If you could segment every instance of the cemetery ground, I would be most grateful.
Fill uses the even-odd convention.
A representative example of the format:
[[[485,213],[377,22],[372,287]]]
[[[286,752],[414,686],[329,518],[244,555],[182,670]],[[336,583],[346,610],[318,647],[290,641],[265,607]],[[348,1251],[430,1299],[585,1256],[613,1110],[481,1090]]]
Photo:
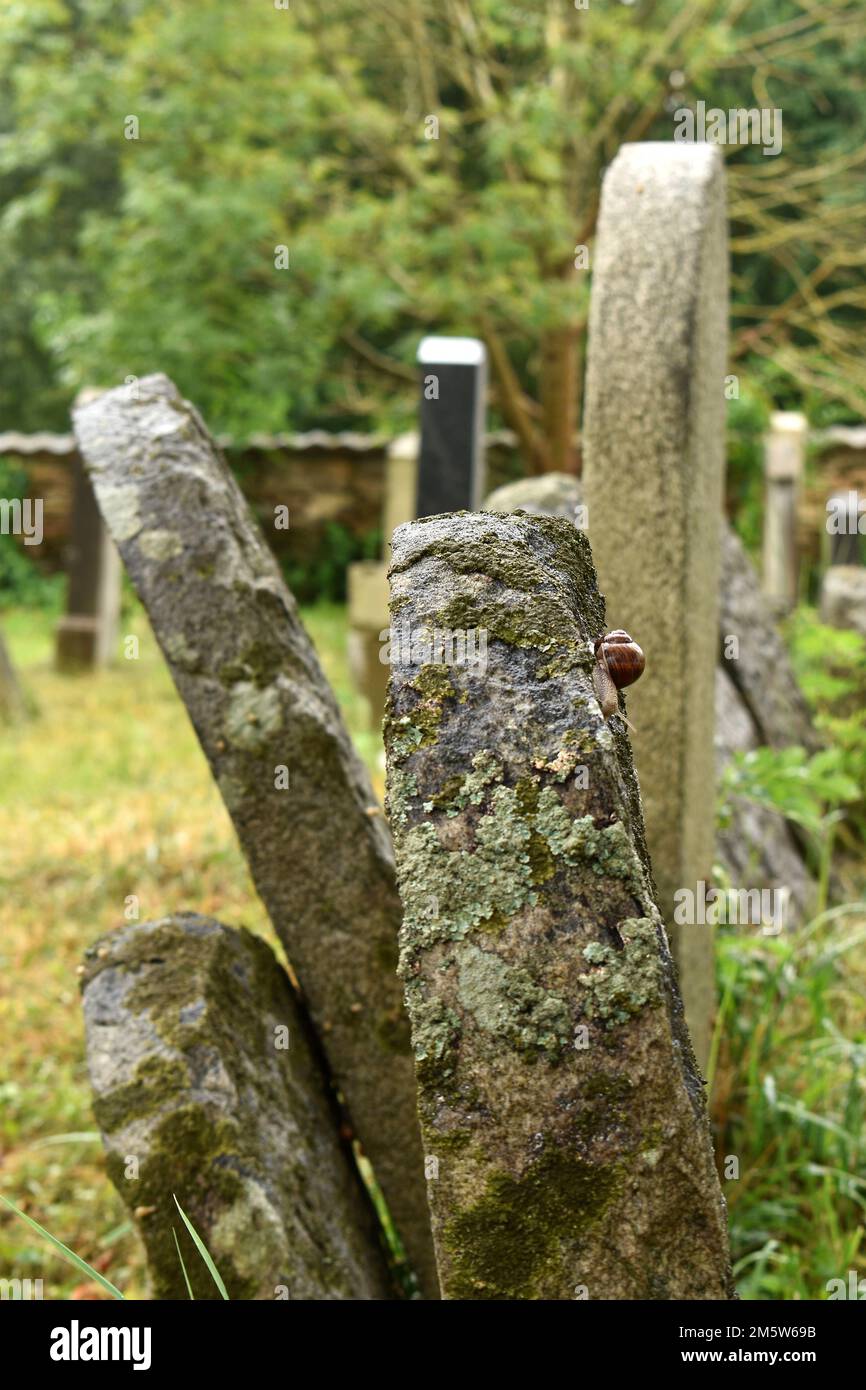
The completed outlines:
[[[137,895],[141,920],[189,908],[262,933],[282,958],[282,951],[252,886],[229,819],[140,607],[127,593],[122,631],[140,638],[140,656],[93,676],[60,678],[52,669],[55,612],[26,610],[4,614],[4,634],[40,714],[27,725],[0,733],[0,776],[5,793],[0,815],[0,1017],[4,1033],[0,1190],[132,1297],[146,1297],[143,1248],[105,1171],[102,1148],[90,1108],[77,973],[85,946],[123,921],[128,898]],[[858,1265],[866,1194],[863,1129],[866,1052],[862,1023],[866,983],[866,912],[862,907],[864,887],[842,864],[845,902],[806,929],[775,938],[745,937],[734,928],[717,929],[720,1018],[711,1066],[711,1116],[719,1170],[730,1173],[730,1155],[738,1160],[739,1176],[725,1181],[737,1285],[743,1298],[826,1298],[826,1283]],[[303,615],[380,797],[383,789],[379,740],[368,729],[345,664],[345,612],[338,606],[319,605]],[[0,1269],[44,1280],[46,1298],[91,1298],[103,1295],[5,1211],[0,1217]]]

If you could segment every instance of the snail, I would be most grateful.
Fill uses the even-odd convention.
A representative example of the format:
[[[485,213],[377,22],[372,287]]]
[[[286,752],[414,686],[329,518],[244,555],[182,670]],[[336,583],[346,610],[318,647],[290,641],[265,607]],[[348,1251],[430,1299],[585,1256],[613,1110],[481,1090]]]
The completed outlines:
[[[618,712],[618,690],[636,681],[644,671],[645,659],[643,651],[624,630],[616,630],[599,636],[595,641],[594,648],[596,661],[593,676],[593,685],[605,720]]]

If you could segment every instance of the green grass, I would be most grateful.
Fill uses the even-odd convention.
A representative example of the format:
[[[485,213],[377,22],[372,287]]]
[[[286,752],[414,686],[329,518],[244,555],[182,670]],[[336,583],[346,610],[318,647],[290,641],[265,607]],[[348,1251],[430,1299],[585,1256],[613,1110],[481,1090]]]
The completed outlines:
[[[145,1296],[143,1250],[105,1171],[86,1078],[77,972],[85,946],[123,922],[126,897],[137,894],[142,918],[190,908],[257,930],[278,949],[201,752],[140,609],[128,603],[123,629],[140,637],[140,658],[91,677],[60,677],[51,670],[53,615],[48,612],[5,614],[2,630],[41,713],[30,724],[0,732],[0,1004],[3,1067],[0,1076],[0,1187],[12,1201],[131,1298]],[[861,1245],[866,1204],[866,1154],[862,1136],[866,1090],[866,901],[849,908],[832,912],[808,929],[773,939],[718,932],[718,972],[723,1009],[711,1107],[720,1172],[729,1154],[739,1161],[739,1178],[725,1182],[739,1287],[744,1298],[825,1298],[826,1281],[866,1265]],[[0,1215],[0,1277],[43,1278],[46,1298],[99,1297],[104,1293],[5,1210]],[[345,660],[345,613],[336,606],[320,606],[304,615],[353,734],[382,794],[381,744],[366,727],[364,705],[351,688]]]

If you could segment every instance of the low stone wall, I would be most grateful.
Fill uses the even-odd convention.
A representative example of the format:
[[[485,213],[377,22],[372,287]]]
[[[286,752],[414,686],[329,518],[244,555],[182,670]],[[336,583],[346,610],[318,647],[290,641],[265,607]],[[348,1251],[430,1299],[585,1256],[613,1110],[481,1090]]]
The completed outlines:
[[[335,568],[341,571],[351,558],[371,557],[377,537],[381,537],[388,437],[316,431],[299,435],[254,436],[244,442],[220,439],[230,466],[283,567],[288,571]],[[21,465],[28,478],[27,496],[44,499],[42,545],[28,547],[28,553],[50,571],[62,570],[70,528],[74,463],[77,456],[73,435],[0,433],[0,457]],[[511,435],[503,431],[488,438],[488,473],[492,487],[521,475],[521,467]],[[289,529],[276,530],[273,524],[275,506],[289,507]],[[332,526],[344,533],[340,554],[335,554]]]

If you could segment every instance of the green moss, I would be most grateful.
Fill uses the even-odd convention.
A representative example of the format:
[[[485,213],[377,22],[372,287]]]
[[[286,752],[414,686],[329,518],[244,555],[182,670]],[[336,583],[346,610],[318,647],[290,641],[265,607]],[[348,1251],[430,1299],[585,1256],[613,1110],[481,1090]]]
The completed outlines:
[[[138,1065],[132,1080],[106,1094],[95,1096],[93,1108],[95,1117],[101,1130],[109,1135],[160,1110],[171,1096],[189,1085],[189,1073],[183,1059],[152,1055],[143,1059]]]
[[[493,789],[488,813],[480,818],[475,830],[476,848],[474,852],[444,850],[434,825],[427,823],[414,826],[403,836],[400,851],[402,894],[405,913],[403,939],[411,952],[440,939],[460,939],[472,928],[500,913],[507,920],[523,907],[535,903],[530,856],[530,829],[522,816],[514,790],[500,785]],[[429,902],[434,897],[445,907],[433,920],[429,914]],[[407,971],[405,952],[401,960],[401,972]]]
[[[647,1007],[657,1006],[663,999],[663,986],[656,923],[650,918],[631,918],[619,924],[619,933],[623,943],[622,951],[596,941],[584,948],[583,955],[591,969],[578,977],[586,992],[582,1000],[583,1013],[591,1020],[600,1020],[608,1029],[624,1023]]]
[[[451,1054],[461,1032],[461,1025],[458,1016],[439,999],[426,1000],[419,990],[411,992],[412,1039],[418,1079],[420,1084],[424,1085],[434,1081],[447,1079],[452,1070]]]
[[[444,1292],[448,1298],[524,1300],[545,1297],[545,1274],[550,1270],[552,1284],[561,1286],[560,1252],[563,1241],[573,1245],[598,1220],[618,1190],[619,1180],[616,1166],[591,1166],[575,1155],[556,1150],[541,1156],[520,1179],[503,1172],[489,1176],[482,1198],[446,1223],[442,1238],[449,1260]]]
[[[271,684],[284,668],[284,655],[274,646],[261,642],[256,642],[245,648],[235,662],[223,664],[218,673],[218,678],[223,685],[232,686],[242,681],[251,682],[261,689]]]
[[[523,968],[509,965],[493,952],[484,951],[468,942],[459,949],[458,995],[461,1005],[473,1018],[478,1027],[494,1036],[505,1039],[518,1051],[535,1054],[543,1053],[550,1059],[557,1058],[570,1039],[569,1008],[564,1000],[540,987]]]

